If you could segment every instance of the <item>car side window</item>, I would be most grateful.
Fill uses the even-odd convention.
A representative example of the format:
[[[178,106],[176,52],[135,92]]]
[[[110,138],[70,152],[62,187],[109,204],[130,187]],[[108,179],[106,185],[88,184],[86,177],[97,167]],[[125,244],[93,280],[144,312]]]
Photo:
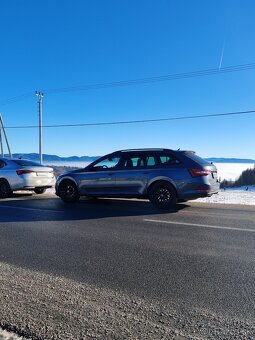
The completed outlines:
[[[155,152],[145,152],[143,153],[134,153],[126,154],[124,158],[121,162],[120,170],[121,169],[130,169],[128,170],[137,169],[145,169],[162,168],[176,165],[182,163],[172,155],[168,153],[162,152],[161,153]]]
[[[120,157],[107,157],[95,164],[94,165],[91,169],[91,171],[103,171],[105,170],[117,168],[120,161]]]
[[[146,157],[143,156],[145,155],[138,154],[134,153],[136,154],[126,154],[123,159],[121,166],[121,168],[122,170],[129,169],[129,170],[143,168],[146,166],[147,162]]]
[[[146,157],[146,166],[148,166],[148,167],[152,166],[152,167],[156,165],[156,161],[154,156],[150,156]]]
[[[139,159],[141,159],[137,156],[128,155],[130,156],[126,156],[123,161],[122,168],[123,169],[131,169],[139,167]]]
[[[131,154],[125,155],[125,157],[122,163],[121,169],[140,169],[149,168],[157,166],[157,161],[154,155],[145,153],[141,153],[137,154]]]
[[[166,167],[172,166],[175,165],[182,163],[181,162],[173,156],[169,154],[161,154],[159,157],[161,166]]]

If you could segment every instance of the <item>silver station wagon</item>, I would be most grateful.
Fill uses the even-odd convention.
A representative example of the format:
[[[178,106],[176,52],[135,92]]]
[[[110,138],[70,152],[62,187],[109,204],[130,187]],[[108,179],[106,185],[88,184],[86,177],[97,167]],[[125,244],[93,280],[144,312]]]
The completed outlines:
[[[214,165],[199,157],[192,151],[176,151],[168,149],[137,149],[135,150],[125,150],[117,151],[102,157],[89,165],[85,168],[65,173],[59,176],[56,183],[56,194],[65,202],[74,202],[79,200],[80,196],[99,197],[142,198],[148,198],[157,208],[164,209],[169,209],[173,207],[177,201],[184,201],[201,197],[211,196],[219,191],[219,182],[217,178],[217,169]]]
[[[13,191],[26,190],[33,190],[37,194],[41,194],[45,192],[47,188],[54,187],[56,180],[52,168],[44,166],[38,163],[29,160],[23,159],[14,159],[0,158],[0,198],[5,198],[11,196]]]

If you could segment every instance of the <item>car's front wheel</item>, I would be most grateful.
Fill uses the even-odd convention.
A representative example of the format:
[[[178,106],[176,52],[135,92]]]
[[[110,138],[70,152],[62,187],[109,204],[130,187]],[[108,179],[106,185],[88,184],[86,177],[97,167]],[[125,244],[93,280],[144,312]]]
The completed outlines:
[[[161,209],[167,210],[173,208],[176,204],[177,199],[175,190],[171,184],[167,182],[163,181],[159,181],[152,185],[152,186],[149,191],[149,198],[153,205],[158,208]]]
[[[7,180],[3,179],[1,179],[0,182],[0,198],[6,198],[11,196],[12,195],[12,191],[10,186]]]
[[[58,193],[59,197],[65,202],[70,203],[78,201],[80,197],[77,186],[76,185],[73,181],[69,180],[64,180],[59,184]]]

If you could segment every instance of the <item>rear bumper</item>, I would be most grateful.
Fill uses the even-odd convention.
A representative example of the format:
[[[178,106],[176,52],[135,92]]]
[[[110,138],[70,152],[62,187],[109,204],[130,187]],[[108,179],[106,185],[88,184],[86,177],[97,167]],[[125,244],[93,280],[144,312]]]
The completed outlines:
[[[55,186],[56,179],[54,178],[40,178],[25,176],[26,175],[22,176],[18,176],[15,178],[15,182],[9,183],[11,184],[11,188],[13,191],[22,190],[32,190],[36,188],[51,188]]]
[[[218,190],[217,192],[203,193],[195,193],[191,194],[181,195],[178,196],[180,200],[185,200],[185,201],[189,200],[193,200],[199,198],[207,197],[211,197],[213,195],[218,194]]]
[[[213,195],[218,193],[220,189],[219,186],[219,184],[218,183],[213,186],[208,185],[204,184],[190,190],[183,192],[179,192],[178,194],[178,198],[182,200],[189,200],[206,197],[209,197]]]
[[[54,185],[52,186],[47,185],[49,186],[25,186],[21,189],[19,190],[32,190],[37,188],[46,189],[54,187]]]

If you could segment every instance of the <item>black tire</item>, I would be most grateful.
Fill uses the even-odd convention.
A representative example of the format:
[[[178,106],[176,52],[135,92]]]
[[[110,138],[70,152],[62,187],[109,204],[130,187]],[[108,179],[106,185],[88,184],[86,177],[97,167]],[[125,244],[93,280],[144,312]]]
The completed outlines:
[[[160,209],[167,210],[174,208],[176,204],[177,200],[176,192],[172,185],[169,183],[165,181],[159,181],[152,185],[152,186],[149,191],[149,195],[148,195],[151,202],[154,206]]]
[[[34,191],[36,194],[42,194],[46,192],[46,188],[35,188]]]
[[[0,198],[7,198],[11,196],[12,195],[12,191],[10,186],[7,180],[3,179],[1,179],[0,182]]]
[[[73,181],[69,180],[65,180],[61,182],[58,189],[58,194],[59,196],[64,202],[71,203],[78,201],[80,197],[76,184]]]

